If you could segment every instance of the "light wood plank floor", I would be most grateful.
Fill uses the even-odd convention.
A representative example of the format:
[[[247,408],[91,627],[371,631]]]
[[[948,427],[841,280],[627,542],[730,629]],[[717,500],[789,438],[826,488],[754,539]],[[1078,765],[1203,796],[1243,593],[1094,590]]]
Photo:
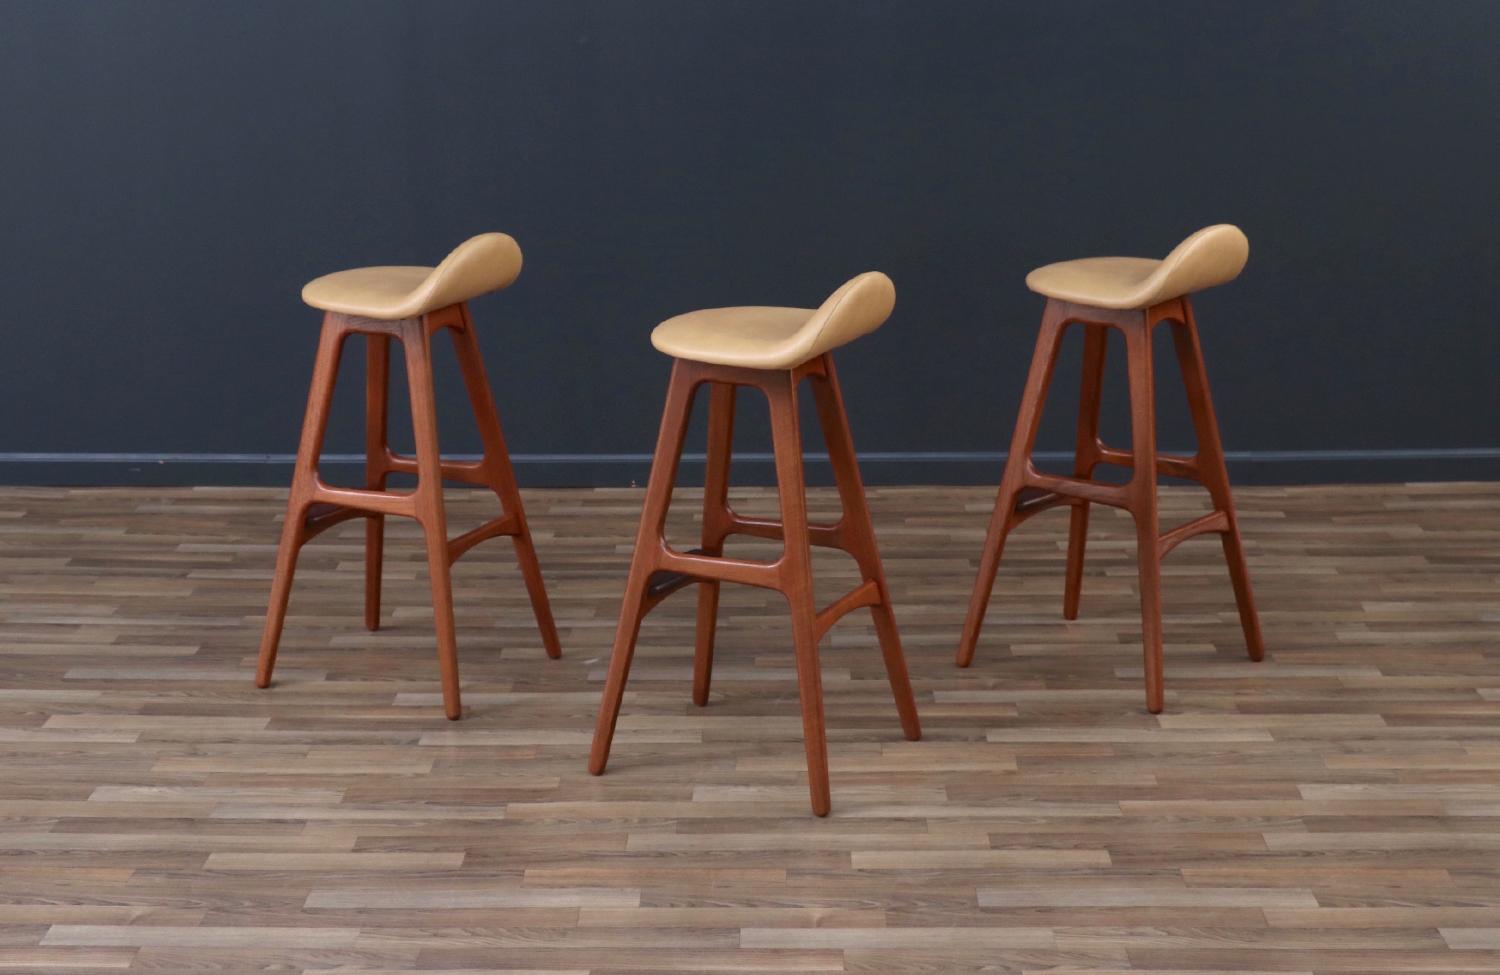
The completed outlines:
[[[1205,539],[1175,551],[1166,570],[1168,712],[1154,718],[1143,711],[1131,538],[1123,515],[1097,515],[1080,622],[1060,620],[1065,515],[1041,515],[1012,539],[975,667],[958,672],[951,661],[993,492],[988,489],[874,489],[871,498],[927,736],[902,741],[866,614],[851,615],[823,644],[835,811],[823,822],[808,813],[788,629],[779,596],[726,586],[712,704],[699,711],[688,702],[694,597],[679,594],[647,621],[608,775],[592,779],[583,766],[641,493],[634,491],[533,491],[526,494],[566,654],[545,660],[506,543],[481,545],[455,572],[466,719],[442,719],[420,546],[413,524],[392,524],[384,631],[361,629],[361,524],[343,525],[305,550],[273,689],[250,684],[282,503],[278,491],[0,490],[0,972],[580,973],[721,972],[1467,972],[1500,970],[1500,484],[1242,490],[1238,495],[1270,653],[1259,666],[1246,660],[1217,544]],[[855,581],[846,559],[818,556],[824,602]],[[454,531],[491,513],[483,494],[452,494]],[[1201,510],[1192,492],[1169,491],[1164,526]],[[682,544],[692,544],[689,491],[673,521]],[[745,510],[770,511],[771,493],[738,492]]]

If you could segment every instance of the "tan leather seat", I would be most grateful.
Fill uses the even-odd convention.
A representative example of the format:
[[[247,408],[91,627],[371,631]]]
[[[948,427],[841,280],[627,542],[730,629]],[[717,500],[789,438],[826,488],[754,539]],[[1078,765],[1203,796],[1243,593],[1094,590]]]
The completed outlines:
[[[879,272],[866,272],[843,284],[818,309],[754,306],[718,308],[690,312],[664,321],[655,328],[650,339],[655,348],[669,356],[722,365],[770,370],[790,369],[881,327],[894,307],[895,291],[891,278]]]
[[[1033,270],[1025,280],[1030,290],[1049,297],[1085,305],[1115,309],[1142,309],[1233,280],[1243,268],[1248,256],[1248,239],[1238,227],[1221,223],[1200,230],[1181,242],[1164,260],[1124,257],[1097,257],[1050,264]]]
[[[314,279],[302,289],[302,298],[309,306],[333,312],[376,319],[397,320],[415,317],[507,287],[518,276],[522,265],[521,250],[513,238],[503,233],[486,233],[471,238],[454,249],[436,268],[409,266],[379,266],[340,271]]]

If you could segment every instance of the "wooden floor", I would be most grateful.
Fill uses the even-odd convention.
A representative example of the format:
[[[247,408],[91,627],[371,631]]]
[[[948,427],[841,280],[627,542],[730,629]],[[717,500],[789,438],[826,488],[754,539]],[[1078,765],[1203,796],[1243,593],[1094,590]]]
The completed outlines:
[[[1060,620],[1065,515],[1041,515],[1012,540],[973,669],[951,663],[993,492],[988,489],[883,489],[871,495],[927,737],[902,741],[867,615],[854,614],[823,643],[835,809],[827,821],[809,815],[788,630],[779,596],[725,587],[713,700],[701,711],[688,702],[694,597],[679,594],[647,621],[608,774],[588,777],[585,758],[641,493],[634,491],[533,491],[526,495],[565,649],[562,661],[545,660],[507,544],[487,542],[455,572],[466,717],[442,719],[421,551],[413,524],[392,526],[384,631],[361,628],[361,524],[340,527],[305,550],[273,689],[250,684],[282,503],[277,491],[0,490],[0,972],[630,972],[1500,972],[1500,484],[1241,490],[1242,519],[1270,651],[1263,665],[1246,661],[1217,544],[1205,539],[1174,551],[1166,570],[1168,711],[1156,718],[1143,711],[1131,536],[1122,515],[1096,517],[1080,622]],[[852,563],[819,555],[824,602],[854,583]],[[492,513],[484,495],[453,494],[454,532]],[[1163,526],[1201,510],[1193,493],[1171,491]],[[684,491],[673,521],[685,546],[694,534]],[[741,507],[770,512],[771,494],[747,492]]]

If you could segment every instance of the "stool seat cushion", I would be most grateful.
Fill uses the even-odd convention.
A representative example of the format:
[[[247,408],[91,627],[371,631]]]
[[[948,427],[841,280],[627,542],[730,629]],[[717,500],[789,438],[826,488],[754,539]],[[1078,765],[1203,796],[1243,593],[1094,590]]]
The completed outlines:
[[[412,266],[379,266],[340,271],[317,278],[303,287],[302,298],[310,306],[332,312],[384,320],[397,320],[415,317],[507,287],[518,275],[522,265],[521,251],[513,238],[503,233],[486,233],[471,238],[453,250],[436,268]]]
[[[1243,268],[1248,257],[1248,240],[1240,229],[1227,223],[1203,228],[1180,243],[1164,260],[1126,257],[1097,257],[1054,263],[1033,270],[1025,280],[1030,290],[1055,299],[1109,309],[1142,309],[1233,280]]]
[[[767,370],[790,369],[879,328],[889,316],[895,303],[894,284],[881,272],[866,272],[845,283],[817,309],[757,306],[716,308],[691,312],[664,321],[653,330],[651,342],[661,352],[674,357],[722,365]]]

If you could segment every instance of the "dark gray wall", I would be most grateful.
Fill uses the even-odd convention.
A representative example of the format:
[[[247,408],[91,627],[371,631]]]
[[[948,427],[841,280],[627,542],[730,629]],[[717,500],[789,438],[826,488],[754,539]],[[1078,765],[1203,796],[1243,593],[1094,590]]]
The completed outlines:
[[[1159,255],[1200,225],[1231,220],[1249,233],[1253,256],[1242,280],[1204,296],[1198,307],[1224,434],[1240,478],[1273,481],[1500,475],[1500,329],[1494,320],[1500,168],[1500,4],[1489,2],[894,2],[890,0],[530,0],[526,2],[4,2],[0,4],[0,255],[6,348],[0,359],[0,480],[59,482],[281,482],[296,441],[319,317],[297,301],[302,282],[328,270],[370,263],[432,263],[470,233],[501,228],[522,242],[527,268],[512,290],[476,303],[493,382],[525,483],[625,483],[644,474],[668,367],[646,340],[653,323],[683,309],[735,303],[814,304],[854,272],[883,268],[898,282],[898,310],[884,330],[848,349],[840,362],[856,435],[871,480],[993,481],[1007,440],[1041,304],[1021,283],[1030,267],[1101,252]],[[454,451],[473,450],[456,375],[447,371],[442,405]],[[1064,371],[1042,445],[1065,449],[1075,385]],[[358,449],[357,399],[342,394],[329,450]],[[1176,391],[1164,394],[1163,445],[1191,443]],[[742,449],[764,450],[763,428],[749,424]]]

